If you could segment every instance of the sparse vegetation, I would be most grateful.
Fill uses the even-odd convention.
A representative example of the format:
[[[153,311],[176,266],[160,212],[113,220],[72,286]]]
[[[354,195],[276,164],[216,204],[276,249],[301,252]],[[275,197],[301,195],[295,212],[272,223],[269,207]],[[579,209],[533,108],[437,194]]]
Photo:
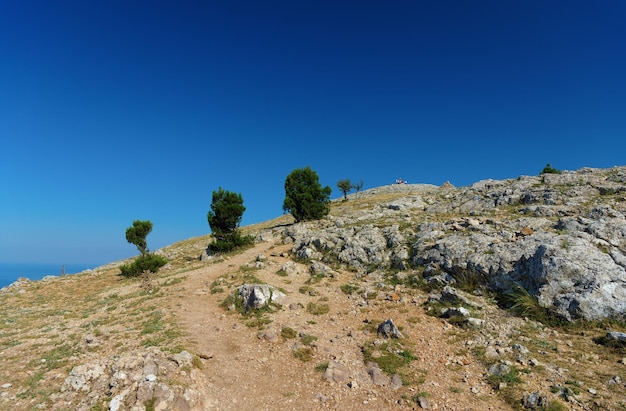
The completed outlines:
[[[330,308],[328,304],[319,304],[311,302],[307,305],[306,309],[308,313],[315,315],[320,315],[328,313],[330,310]]]
[[[199,353],[180,369],[188,375],[211,375],[220,401],[231,394],[219,380],[220,369],[211,365],[212,354],[229,360],[234,368],[251,363],[257,370],[279,357],[281,366],[288,356],[295,366],[301,360],[306,380],[296,382],[316,394],[333,370],[323,377],[331,358],[355,375],[363,374],[366,362],[373,361],[388,375],[398,374],[404,385],[396,390],[361,384],[362,379],[352,377],[357,388],[347,391],[356,406],[376,394],[377,400],[368,404],[373,408],[402,399],[404,407],[419,407],[419,397],[439,405],[442,397],[479,409],[520,409],[523,393],[541,391],[550,402],[537,410],[626,409],[622,383],[608,383],[623,380],[622,363],[626,353],[625,343],[607,336],[607,331],[625,331],[626,324],[618,319],[593,322],[566,322],[539,304],[536,298],[521,286],[512,286],[505,295],[481,288],[486,279],[468,272],[466,277],[457,269],[453,287],[474,293],[462,295],[481,306],[467,305],[473,318],[484,319],[485,325],[452,327],[447,323],[466,322],[462,317],[440,320],[441,308],[460,304],[430,302],[423,306],[434,317],[426,316],[421,308],[430,291],[441,292],[443,282],[426,283],[424,272],[428,269],[427,278],[444,272],[434,264],[401,270],[370,264],[357,271],[325,255],[322,261],[336,272],[333,278],[290,273],[288,283],[275,272],[285,261],[292,245],[277,241],[274,246],[255,245],[255,250],[239,249],[200,264],[197,257],[210,241],[207,235],[169,246],[158,252],[171,262],[159,276],[141,273],[141,283],[120,278],[117,266],[81,277],[70,277],[23,286],[25,291],[0,293],[0,348],[3,352],[2,382],[14,383],[3,400],[17,410],[54,408],[62,385],[74,366],[111,354],[119,356],[150,352],[178,353],[183,349]],[[450,235],[449,220],[458,225],[457,235],[472,234],[462,213],[436,213],[420,208],[418,212],[381,209],[390,216],[359,220],[359,213],[376,207],[381,197],[368,196],[332,202],[332,217],[357,230],[365,223],[380,228],[397,223],[410,239],[404,245],[414,257],[414,230],[430,217]],[[242,302],[232,298],[234,288],[243,283],[280,282],[287,290],[289,308],[270,307],[246,312]],[[518,213],[519,203],[501,206],[486,218],[477,215],[476,220],[505,232],[519,233]],[[262,384],[269,395],[286,397],[293,408],[300,406],[309,392],[291,387],[277,372],[277,381]],[[387,340],[376,334],[381,319],[392,318],[405,326],[400,328],[405,338]],[[188,378],[159,375],[159,382],[193,389],[195,383]],[[495,362],[513,365],[509,374],[487,377],[484,372]],[[84,409],[107,410],[113,396],[94,397]],[[264,230],[289,225],[294,219],[289,215],[263,225]],[[407,197],[406,191],[380,193],[388,203]],[[604,242],[593,245],[612,255],[615,246]],[[433,204],[440,194],[419,194],[425,203]],[[174,312],[194,324],[179,328]],[[622,199],[614,197],[610,206],[622,213]],[[268,260],[259,265],[254,257],[261,248]],[[136,405],[148,409],[159,405],[150,399]],[[334,227],[331,220],[309,224],[313,227]],[[497,252],[488,247],[480,255],[490,259]],[[242,228],[242,233],[257,234],[259,226]],[[347,396],[335,399],[339,408],[348,404]],[[225,311],[214,316],[214,308],[222,301]],[[239,377],[250,386],[255,385],[243,374]],[[554,224],[561,216],[546,216]],[[88,394],[75,393],[76,402]],[[561,229],[562,239],[572,234]],[[296,261],[310,266],[312,261]],[[75,402],[65,408],[78,408]],[[525,241],[518,233],[516,241]]]
[[[286,339],[292,339],[296,337],[297,337],[297,332],[293,329],[289,327],[283,327],[281,331],[281,336]]]

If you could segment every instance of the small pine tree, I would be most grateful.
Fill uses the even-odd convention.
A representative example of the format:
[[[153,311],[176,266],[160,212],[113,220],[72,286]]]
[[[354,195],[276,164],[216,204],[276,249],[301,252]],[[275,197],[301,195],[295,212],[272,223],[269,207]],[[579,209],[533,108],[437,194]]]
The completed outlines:
[[[331,188],[327,186],[322,188],[317,173],[308,167],[293,170],[287,177],[285,183],[285,197],[283,206],[283,210],[292,214],[296,222],[320,219],[327,215],[330,211],[330,200]]]
[[[337,187],[340,189],[344,196],[344,201],[347,201],[347,193],[351,190],[353,186],[350,181],[349,179],[344,179],[337,182]]]
[[[548,163],[541,172],[540,174],[560,174],[561,172],[562,171],[557,169],[552,167],[550,163]]]
[[[126,277],[136,277],[147,271],[154,273],[158,272],[159,268],[167,264],[167,260],[163,256],[154,254],[149,252],[146,238],[153,228],[151,221],[134,220],[132,226],[126,229],[126,238],[128,242],[134,244],[141,254],[131,264],[124,264],[120,266],[121,274]]]
[[[144,221],[138,220],[133,221],[133,225],[126,230],[126,238],[128,242],[134,244],[142,255],[146,255],[149,251],[147,245],[146,237],[152,230],[152,224],[149,220]]]
[[[241,194],[230,192],[221,188],[217,191],[213,191],[211,209],[207,215],[208,222],[213,233],[214,241],[208,245],[208,249],[213,252],[228,252],[238,247],[252,243],[253,239],[251,236],[242,236],[238,230],[245,208]]]

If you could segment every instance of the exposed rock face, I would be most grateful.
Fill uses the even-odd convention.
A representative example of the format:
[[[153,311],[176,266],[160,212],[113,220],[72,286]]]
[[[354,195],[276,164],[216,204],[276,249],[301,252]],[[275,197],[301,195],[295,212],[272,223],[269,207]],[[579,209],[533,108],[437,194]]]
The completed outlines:
[[[455,188],[447,183],[443,188],[427,185],[402,185],[376,188],[370,191],[406,192],[408,196],[385,203],[375,203],[369,211],[361,209],[341,219],[330,218],[315,224],[297,224],[284,230],[287,241],[293,242],[293,252],[301,258],[339,263],[352,269],[391,268],[405,270],[415,267],[435,268],[430,274],[477,279],[485,286],[501,290],[508,290],[515,284],[521,285],[543,305],[569,320],[580,319],[594,320],[608,317],[621,318],[626,315],[626,167],[617,167],[610,169],[583,169],[573,172],[521,177],[509,180],[484,180],[467,187]],[[367,190],[360,194],[362,199],[369,195]],[[409,227],[400,231],[400,223]]]
[[[169,381],[176,375],[184,375],[182,368],[191,366],[192,356],[188,352],[184,351],[169,358],[163,353],[157,349],[151,349],[141,353],[135,352],[120,356],[97,360],[76,366],[71,370],[62,387],[62,392],[54,395],[56,400],[72,398],[78,393],[88,393],[77,409],[88,410],[102,398],[111,398],[108,409],[112,410],[143,409],[146,401],[154,401],[154,409],[164,410],[169,409],[203,409],[206,405],[204,399],[205,395],[192,388],[170,385]],[[202,377],[193,370],[191,374],[192,381]]]
[[[272,302],[277,303],[284,301],[285,295],[284,293],[272,286],[265,284],[245,284],[238,287],[238,295],[243,299],[246,310],[253,309],[258,309],[267,305]]]
[[[373,266],[379,267],[402,266],[408,261],[409,255],[405,237],[399,230],[398,225],[382,228],[367,224],[360,227],[343,227],[333,226],[320,230],[314,226],[310,227],[304,224],[297,224],[286,230],[285,235],[294,243],[292,251],[299,257],[308,259],[329,260],[328,256],[338,259],[342,263],[351,268],[358,269]]]

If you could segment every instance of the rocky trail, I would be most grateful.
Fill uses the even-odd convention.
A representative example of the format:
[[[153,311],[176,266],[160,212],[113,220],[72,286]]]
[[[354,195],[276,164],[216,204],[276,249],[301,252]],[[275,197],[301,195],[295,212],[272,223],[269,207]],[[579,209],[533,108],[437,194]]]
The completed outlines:
[[[206,406],[211,409],[237,410],[243,407],[268,410],[285,409],[315,410],[322,408],[347,410],[382,409],[414,409],[420,396],[423,406],[441,410],[505,410],[511,408],[495,395],[485,378],[485,368],[474,360],[460,341],[452,343],[451,326],[444,321],[425,314],[421,304],[426,298],[422,293],[400,299],[396,294],[369,300],[352,298],[341,291],[340,285],[353,280],[355,273],[338,273],[337,277],[315,285],[313,296],[298,291],[310,277],[307,266],[298,266],[298,274],[282,277],[275,274],[288,260],[290,246],[261,243],[252,249],[223,261],[189,273],[172,298],[176,305],[176,313],[194,344],[193,350],[203,359],[202,375],[206,382]],[[255,265],[259,255],[259,268],[254,270],[255,276],[286,291],[287,298],[282,308],[269,315],[272,322],[263,326],[263,330],[247,326],[237,313],[227,312],[220,305],[226,295],[222,293],[211,294],[211,284],[216,280],[234,275],[246,264]],[[395,386],[388,380],[374,382],[368,373],[361,349],[367,341],[378,341],[376,332],[368,331],[367,324],[391,318],[401,327],[415,357],[410,367],[417,383]],[[311,359],[304,363],[294,355],[298,348],[298,339],[281,337],[283,327],[288,327],[299,333],[317,338],[311,345]],[[324,378],[324,371],[316,370],[316,365],[336,362],[343,372],[333,377]],[[328,313],[317,315],[306,312],[307,304],[319,302],[329,305]]]

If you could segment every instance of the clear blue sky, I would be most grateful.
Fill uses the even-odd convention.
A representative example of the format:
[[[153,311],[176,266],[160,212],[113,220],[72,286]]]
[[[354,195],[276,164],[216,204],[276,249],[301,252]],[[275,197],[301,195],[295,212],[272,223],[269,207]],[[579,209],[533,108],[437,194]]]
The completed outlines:
[[[607,167],[626,164],[626,2],[620,1],[258,1],[62,1],[4,0],[0,8],[0,262],[102,263],[137,255],[135,247],[125,242],[125,229],[136,219],[150,219],[155,226],[147,242],[151,249],[210,232],[206,217],[213,191],[221,187],[244,196],[244,226],[282,215],[285,177],[294,169],[310,165],[333,190],[333,199],[341,196],[335,184],[341,179],[363,180],[365,188],[388,184],[401,177],[413,183],[468,185],[486,178],[502,179],[537,174],[548,162],[558,169],[575,170],[584,167]]]

